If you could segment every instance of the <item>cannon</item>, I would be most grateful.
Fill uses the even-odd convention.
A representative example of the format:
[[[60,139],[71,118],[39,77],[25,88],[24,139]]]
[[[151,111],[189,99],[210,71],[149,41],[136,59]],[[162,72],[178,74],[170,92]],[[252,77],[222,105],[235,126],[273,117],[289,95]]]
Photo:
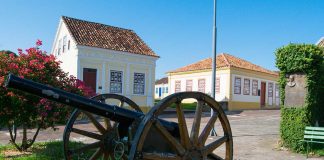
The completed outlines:
[[[233,159],[233,140],[230,125],[226,115],[221,107],[212,97],[200,92],[181,92],[170,95],[159,102],[145,115],[137,104],[125,96],[114,94],[102,94],[89,98],[70,93],[63,90],[25,79],[10,74],[6,82],[6,87],[16,89],[67,105],[75,108],[66,126],[63,137],[63,147],[66,160],[77,159],[102,159],[106,160],[110,159],[135,160],[162,160],[166,159],[185,160],[203,160]],[[196,105],[194,113],[184,114],[185,100],[195,101]],[[175,108],[176,113],[169,117],[163,112],[170,108]],[[218,136],[208,137],[214,126],[217,130]],[[207,109],[215,111],[211,116],[202,111]],[[200,125],[202,121],[207,122],[205,126]],[[192,123],[187,120],[192,117]],[[93,126],[89,128],[89,123]]]

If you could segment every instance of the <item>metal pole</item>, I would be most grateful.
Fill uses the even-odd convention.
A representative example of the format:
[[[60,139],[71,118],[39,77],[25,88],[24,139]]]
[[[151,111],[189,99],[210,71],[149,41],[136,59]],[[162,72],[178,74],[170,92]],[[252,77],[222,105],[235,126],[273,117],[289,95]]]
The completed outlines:
[[[213,43],[212,47],[213,46],[212,50],[213,54],[212,65],[212,96],[215,100],[216,97],[215,90],[216,72],[216,53],[217,55],[216,46],[217,33],[216,20],[216,14],[217,0],[214,0],[214,16],[213,21],[214,19],[213,28],[213,40],[212,45]],[[216,130],[215,132],[214,126],[211,132],[211,136],[215,136],[216,134]],[[214,113],[212,109],[211,108],[211,117]]]

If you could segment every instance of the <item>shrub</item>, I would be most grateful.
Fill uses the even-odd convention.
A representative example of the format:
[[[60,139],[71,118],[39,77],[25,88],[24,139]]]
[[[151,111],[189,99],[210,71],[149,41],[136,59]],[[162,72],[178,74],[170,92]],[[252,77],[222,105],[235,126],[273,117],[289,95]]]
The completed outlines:
[[[84,86],[84,83],[72,76],[70,76],[61,69],[59,65],[60,64],[53,55],[48,55],[43,51],[38,48],[42,45],[42,42],[38,40],[35,47],[27,49],[25,54],[21,49],[18,48],[19,56],[9,52],[1,52],[0,57],[0,126],[7,126],[10,134],[11,143],[15,145],[18,150],[23,151],[30,147],[34,142],[41,128],[45,129],[50,127],[54,128],[55,124],[65,122],[67,119],[67,115],[71,112],[71,108],[58,103],[52,102],[47,100],[18,90],[8,89],[4,87],[4,82],[8,74],[11,73],[24,78],[30,79],[34,81],[43,83],[60,88],[64,90],[86,96],[92,93],[90,89]],[[17,127],[21,127],[23,130],[22,141],[20,145],[16,144]],[[27,130],[32,128],[37,128],[34,136],[29,140],[27,136]]]
[[[305,108],[286,108],[282,107],[281,109],[281,113],[280,132],[281,138],[284,143],[282,144],[286,147],[290,148],[295,151],[300,151],[304,149],[304,146],[299,141],[304,138],[303,137],[303,132],[305,128],[309,123],[307,117],[307,112]]]
[[[299,151],[303,150],[303,147],[298,141],[303,138],[303,131],[306,125],[315,125],[317,121],[320,125],[324,126],[324,100],[323,96],[324,84],[324,73],[323,75],[324,67],[324,62],[323,60],[324,56],[323,49],[319,47],[314,45],[302,44],[290,44],[281,48],[277,49],[276,54],[276,65],[280,70],[279,79],[281,98],[281,104],[283,104],[281,111],[281,119],[280,128],[281,138],[283,141],[283,145],[290,148],[295,151]],[[298,108],[286,108],[284,105],[285,94],[286,78],[286,74],[295,73],[300,72],[306,74],[306,80],[307,92],[305,100],[305,105]]]

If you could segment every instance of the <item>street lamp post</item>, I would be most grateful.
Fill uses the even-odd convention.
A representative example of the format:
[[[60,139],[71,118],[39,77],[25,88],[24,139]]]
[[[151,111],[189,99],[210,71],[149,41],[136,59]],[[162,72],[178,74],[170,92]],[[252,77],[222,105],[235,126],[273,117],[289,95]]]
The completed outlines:
[[[217,35],[216,18],[216,12],[217,0],[214,0],[214,8],[213,29],[213,38],[212,47],[213,45],[212,52],[213,52],[212,65],[212,96],[215,100],[216,98],[215,89],[216,73],[216,53],[217,55],[216,46]],[[211,136],[215,136],[216,134],[216,130],[215,132],[214,126],[211,132]],[[212,109],[211,108],[211,117],[214,113]]]

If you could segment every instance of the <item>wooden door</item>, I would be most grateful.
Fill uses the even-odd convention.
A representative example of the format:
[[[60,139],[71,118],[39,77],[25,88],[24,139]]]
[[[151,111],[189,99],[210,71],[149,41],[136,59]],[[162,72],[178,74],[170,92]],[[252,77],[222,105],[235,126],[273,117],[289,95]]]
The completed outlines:
[[[83,81],[85,84],[87,86],[93,89],[94,92],[96,92],[96,83],[97,79],[96,81],[97,75],[97,69],[87,68],[83,68]]]
[[[266,83],[265,82],[261,82],[261,86],[260,97],[260,102],[261,106],[265,106],[265,95],[266,91],[265,93],[266,89]]]

